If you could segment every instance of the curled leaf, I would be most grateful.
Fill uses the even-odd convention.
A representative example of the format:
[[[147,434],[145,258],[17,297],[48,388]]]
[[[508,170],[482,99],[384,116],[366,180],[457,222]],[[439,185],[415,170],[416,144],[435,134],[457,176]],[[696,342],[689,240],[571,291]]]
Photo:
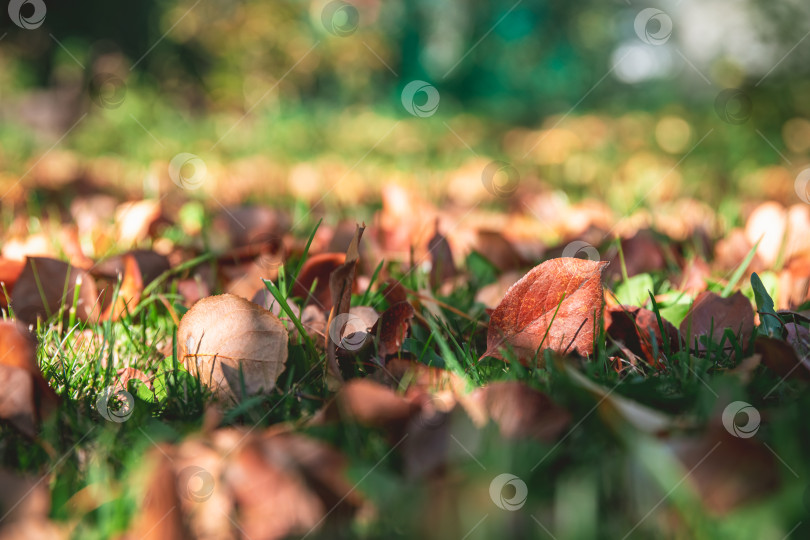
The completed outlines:
[[[335,381],[342,382],[343,378],[337,360],[337,345],[333,338],[333,334],[340,336],[340,332],[330,332],[333,323],[339,315],[350,312],[352,286],[359,257],[359,246],[365,227],[358,225],[354,236],[347,250],[346,258],[344,263],[331,272],[329,279],[329,286],[331,294],[332,306],[326,326],[327,330],[326,344],[327,354],[327,371],[333,386]]]

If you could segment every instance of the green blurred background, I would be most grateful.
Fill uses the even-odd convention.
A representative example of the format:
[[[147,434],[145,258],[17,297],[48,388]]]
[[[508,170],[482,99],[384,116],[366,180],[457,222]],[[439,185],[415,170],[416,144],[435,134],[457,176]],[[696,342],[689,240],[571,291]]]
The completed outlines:
[[[347,171],[362,178],[358,185],[372,187],[393,176],[432,186],[466,165],[480,170],[491,158],[513,163],[525,184],[552,185],[573,198],[597,196],[621,211],[639,204],[656,178],[666,177],[667,188],[650,196],[652,202],[685,194],[718,204],[732,194],[737,198],[770,198],[798,202],[791,182],[806,163],[810,142],[807,20],[810,6],[797,0],[778,2],[688,1],[641,5],[634,2],[491,1],[277,2],[211,0],[116,3],[93,0],[76,4],[49,2],[42,25],[26,30],[4,15],[0,35],[0,172],[0,184],[37,184],[36,160],[54,146],[75,152],[80,162],[71,173],[150,190],[149,177],[181,151],[201,156],[214,177],[218,168],[257,155],[267,160],[253,163],[243,197],[258,196],[257,184],[267,184],[269,192],[301,183],[299,163],[319,179],[307,197],[314,198]],[[426,81],[439,92],[439,107],[423,117],[410,115],[401,102],[403,89],[413,80]],[[35,1],[21,5],[22,17],[35,17]],[[440,198],[459,186],[430,193]],[[419,106],[428,96],[418,92],[414,98]]]

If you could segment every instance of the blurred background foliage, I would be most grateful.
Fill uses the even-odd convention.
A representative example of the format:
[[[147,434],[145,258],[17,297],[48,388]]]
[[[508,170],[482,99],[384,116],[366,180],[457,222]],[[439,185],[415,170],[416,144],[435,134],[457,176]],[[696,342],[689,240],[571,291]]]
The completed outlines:
[[[210,163],[228,163],[259,154],[280,168],[266,176],[281,184],[296,164],[310,163],[328,187],[331,163],[374,182],[403,170],[427,183],[476,159],[502,159],[515,165],[523,178],[564,189],[569,196],[595,195],[624,210],[636,204],[655,177],[667,176],[664,198],[684,194],[719,203],[732,190],[741,197],[794,198],[792,181],[810,151],[810,81],[806,60],[810,47],[805,25],[810,7],[799,0],[738,2],[727,0],[668,2],[641,5],[621,0],[607,2],[427,0],[395,1],[357,0],[344,10],[327,1],[184,0],[122,4],[89,0],[78,5],[50,2],[41,28],[22,30],[4,15],[0,32],[0,168],[14,180],[25,173],[42,153],[58,143],[86,157],[111,156],[125,165],[104,174],[124,183],[143,185],[154,163],[166,164],[177,152],[192,152]],[[401,105],[401,91],[412,80],[426,80],[440,91],[440,107],[431,118],[412,117]],[[634,23],[641,10],[654,5],[672,21],[672,35],[658,45],[643,42]],[[615,191],[612,186],[632,180],[637,188]],[[655,19],[643,31],[660,32]]]

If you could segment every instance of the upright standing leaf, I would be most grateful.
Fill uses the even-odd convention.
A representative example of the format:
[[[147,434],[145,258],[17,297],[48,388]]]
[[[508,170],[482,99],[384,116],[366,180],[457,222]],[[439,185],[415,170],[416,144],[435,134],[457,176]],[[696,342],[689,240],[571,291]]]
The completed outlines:
[[[454,263],[452,251],[449,243],[446,238],[439,231],[439,221],[437,218],[436,223],[436,230],[434,236],[428,241],[428,248],[432,262],[430,276],[431,285],[435,288],[446,280],[452,278],[458,273]]]
[[[602,311],[603,299],[601,275],[607,263],[574,258],[557,258],[545,262],[534,268],[510,288],[492,315],[487,338],[487,351],[484,356],[502,357],[498,350],[510,345],[520,360],[526,362],[532,359],[540,348],[564,353],[575,351],[582,355],[592,354],[594,333]]]
[[[337,361],[337,345],[333,339],[332,334],[340,335],[340,331],[332,332],[331,328],[338,315],[349,313],[351,301],[351,294],[356,268],[359,258],[359,245],[365,226],[358,225],[354,236],[347,250],[345,262],[330,273],[329,281],[332,303],[332,308],[327,323],[326,347],[327,349],[328,373],[331,377],[339,382],[343,380]]]

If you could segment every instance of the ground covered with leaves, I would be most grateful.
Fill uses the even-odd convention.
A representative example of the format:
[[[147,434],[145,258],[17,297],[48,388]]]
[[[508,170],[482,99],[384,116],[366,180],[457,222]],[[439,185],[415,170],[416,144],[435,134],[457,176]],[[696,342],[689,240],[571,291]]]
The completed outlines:
[[[526,538],[768,538],[805,537],[810,525],[808,398],[809,357],[810,206],[772,202],[746,207],[736,228],[698,200],[674,199],[653,213],[640,209],[621,219],[599,201],[568,202],[546,188],[498,183],[485,167],[481,185],[495,196],[488,205],[432,204],[404,184],[386,184],[362,222],[316,206],[205,205],[177,189],[159,198],[125,202],[80,186],[67,209],[47,202],[47,190],[38,191],[39,211],[7,215],[0,264],[4,321],[0,325],[0,432],[2,533],[7,538],[491,538],[505,533]]]

